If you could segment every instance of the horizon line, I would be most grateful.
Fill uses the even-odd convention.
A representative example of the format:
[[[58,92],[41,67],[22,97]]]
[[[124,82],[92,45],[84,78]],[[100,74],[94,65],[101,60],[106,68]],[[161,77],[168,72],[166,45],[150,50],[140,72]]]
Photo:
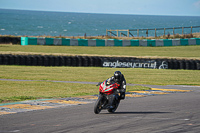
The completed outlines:
[[[0,10],[16,10],[25,11],[29,11],[44,12],[55,12],[70,13],[78,13],[82,14],[80,13],[85,14],[96,14],[111,15],[136,15],[151,16],[173,16],[188,17],[200,17],[200,16],[192,15],[163,15],[159,14],[155,15],[149,14],[129,14],[121,13],[123,14],[117,13],[99,13],[93,12],[95,13],[87,12],[77,12],[63,11],[48,10],[38,10],[34,9],[36,10],[32,9],[18,9],[4,8],[0,8]]]

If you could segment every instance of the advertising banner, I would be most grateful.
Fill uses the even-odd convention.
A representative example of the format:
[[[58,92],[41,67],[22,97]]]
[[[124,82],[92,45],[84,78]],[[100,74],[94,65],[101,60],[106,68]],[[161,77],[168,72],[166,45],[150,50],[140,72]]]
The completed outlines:
[[[125,59],[127,60],[110,59],[104,59],[102,62],[102,66],[104,67],[119,68],[143,68],[158,69],[168,69],[168,64],[167,62],[162,60],[163,61],[159,60],[141,60],[143,59],[139,60],[141,59],[133,60],[129,60]]]

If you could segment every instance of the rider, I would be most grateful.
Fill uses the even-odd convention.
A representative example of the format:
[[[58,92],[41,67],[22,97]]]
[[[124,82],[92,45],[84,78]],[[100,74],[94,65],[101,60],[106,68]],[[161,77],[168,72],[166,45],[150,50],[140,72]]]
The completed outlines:
[[[120,93],[120,98],[119,96],[118,100],[125,99],[126,85],[126,81],[123,74],[119,71],[115,71],[114,74],[115,75],[107,79],[109,80],[106,81],[110,82],[114,81],[116,83],[120,85],[117,90],[118,93]],[[108,104],[112,105],[112,103],[114,99],[114,98],[112,95],[109,100],[111,102]]]

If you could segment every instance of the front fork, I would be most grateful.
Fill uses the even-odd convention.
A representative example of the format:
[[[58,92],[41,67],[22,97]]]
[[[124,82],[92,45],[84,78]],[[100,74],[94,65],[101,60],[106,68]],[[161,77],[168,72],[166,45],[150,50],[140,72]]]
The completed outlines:
[[[115,101],[119,100],[119,94],[118,93],[114,93],[110,95],[108,95],[108,105],[111,106],[113,105]]]

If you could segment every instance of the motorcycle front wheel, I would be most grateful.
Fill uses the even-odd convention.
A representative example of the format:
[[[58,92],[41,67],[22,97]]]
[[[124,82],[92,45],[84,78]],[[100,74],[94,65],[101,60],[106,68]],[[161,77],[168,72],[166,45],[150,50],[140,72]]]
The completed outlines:
[[[97,100],[94,107],[94,112],[95,114],[99,114],[101,111],[103,102],[102,104],[102,102],[103,96],[100,95]]]
[[[107,109],[109,113],[114,113],[118,107],[120,102],[120,100],[118,101],[116,101],[114,105],[114,108],[111,108]]]

